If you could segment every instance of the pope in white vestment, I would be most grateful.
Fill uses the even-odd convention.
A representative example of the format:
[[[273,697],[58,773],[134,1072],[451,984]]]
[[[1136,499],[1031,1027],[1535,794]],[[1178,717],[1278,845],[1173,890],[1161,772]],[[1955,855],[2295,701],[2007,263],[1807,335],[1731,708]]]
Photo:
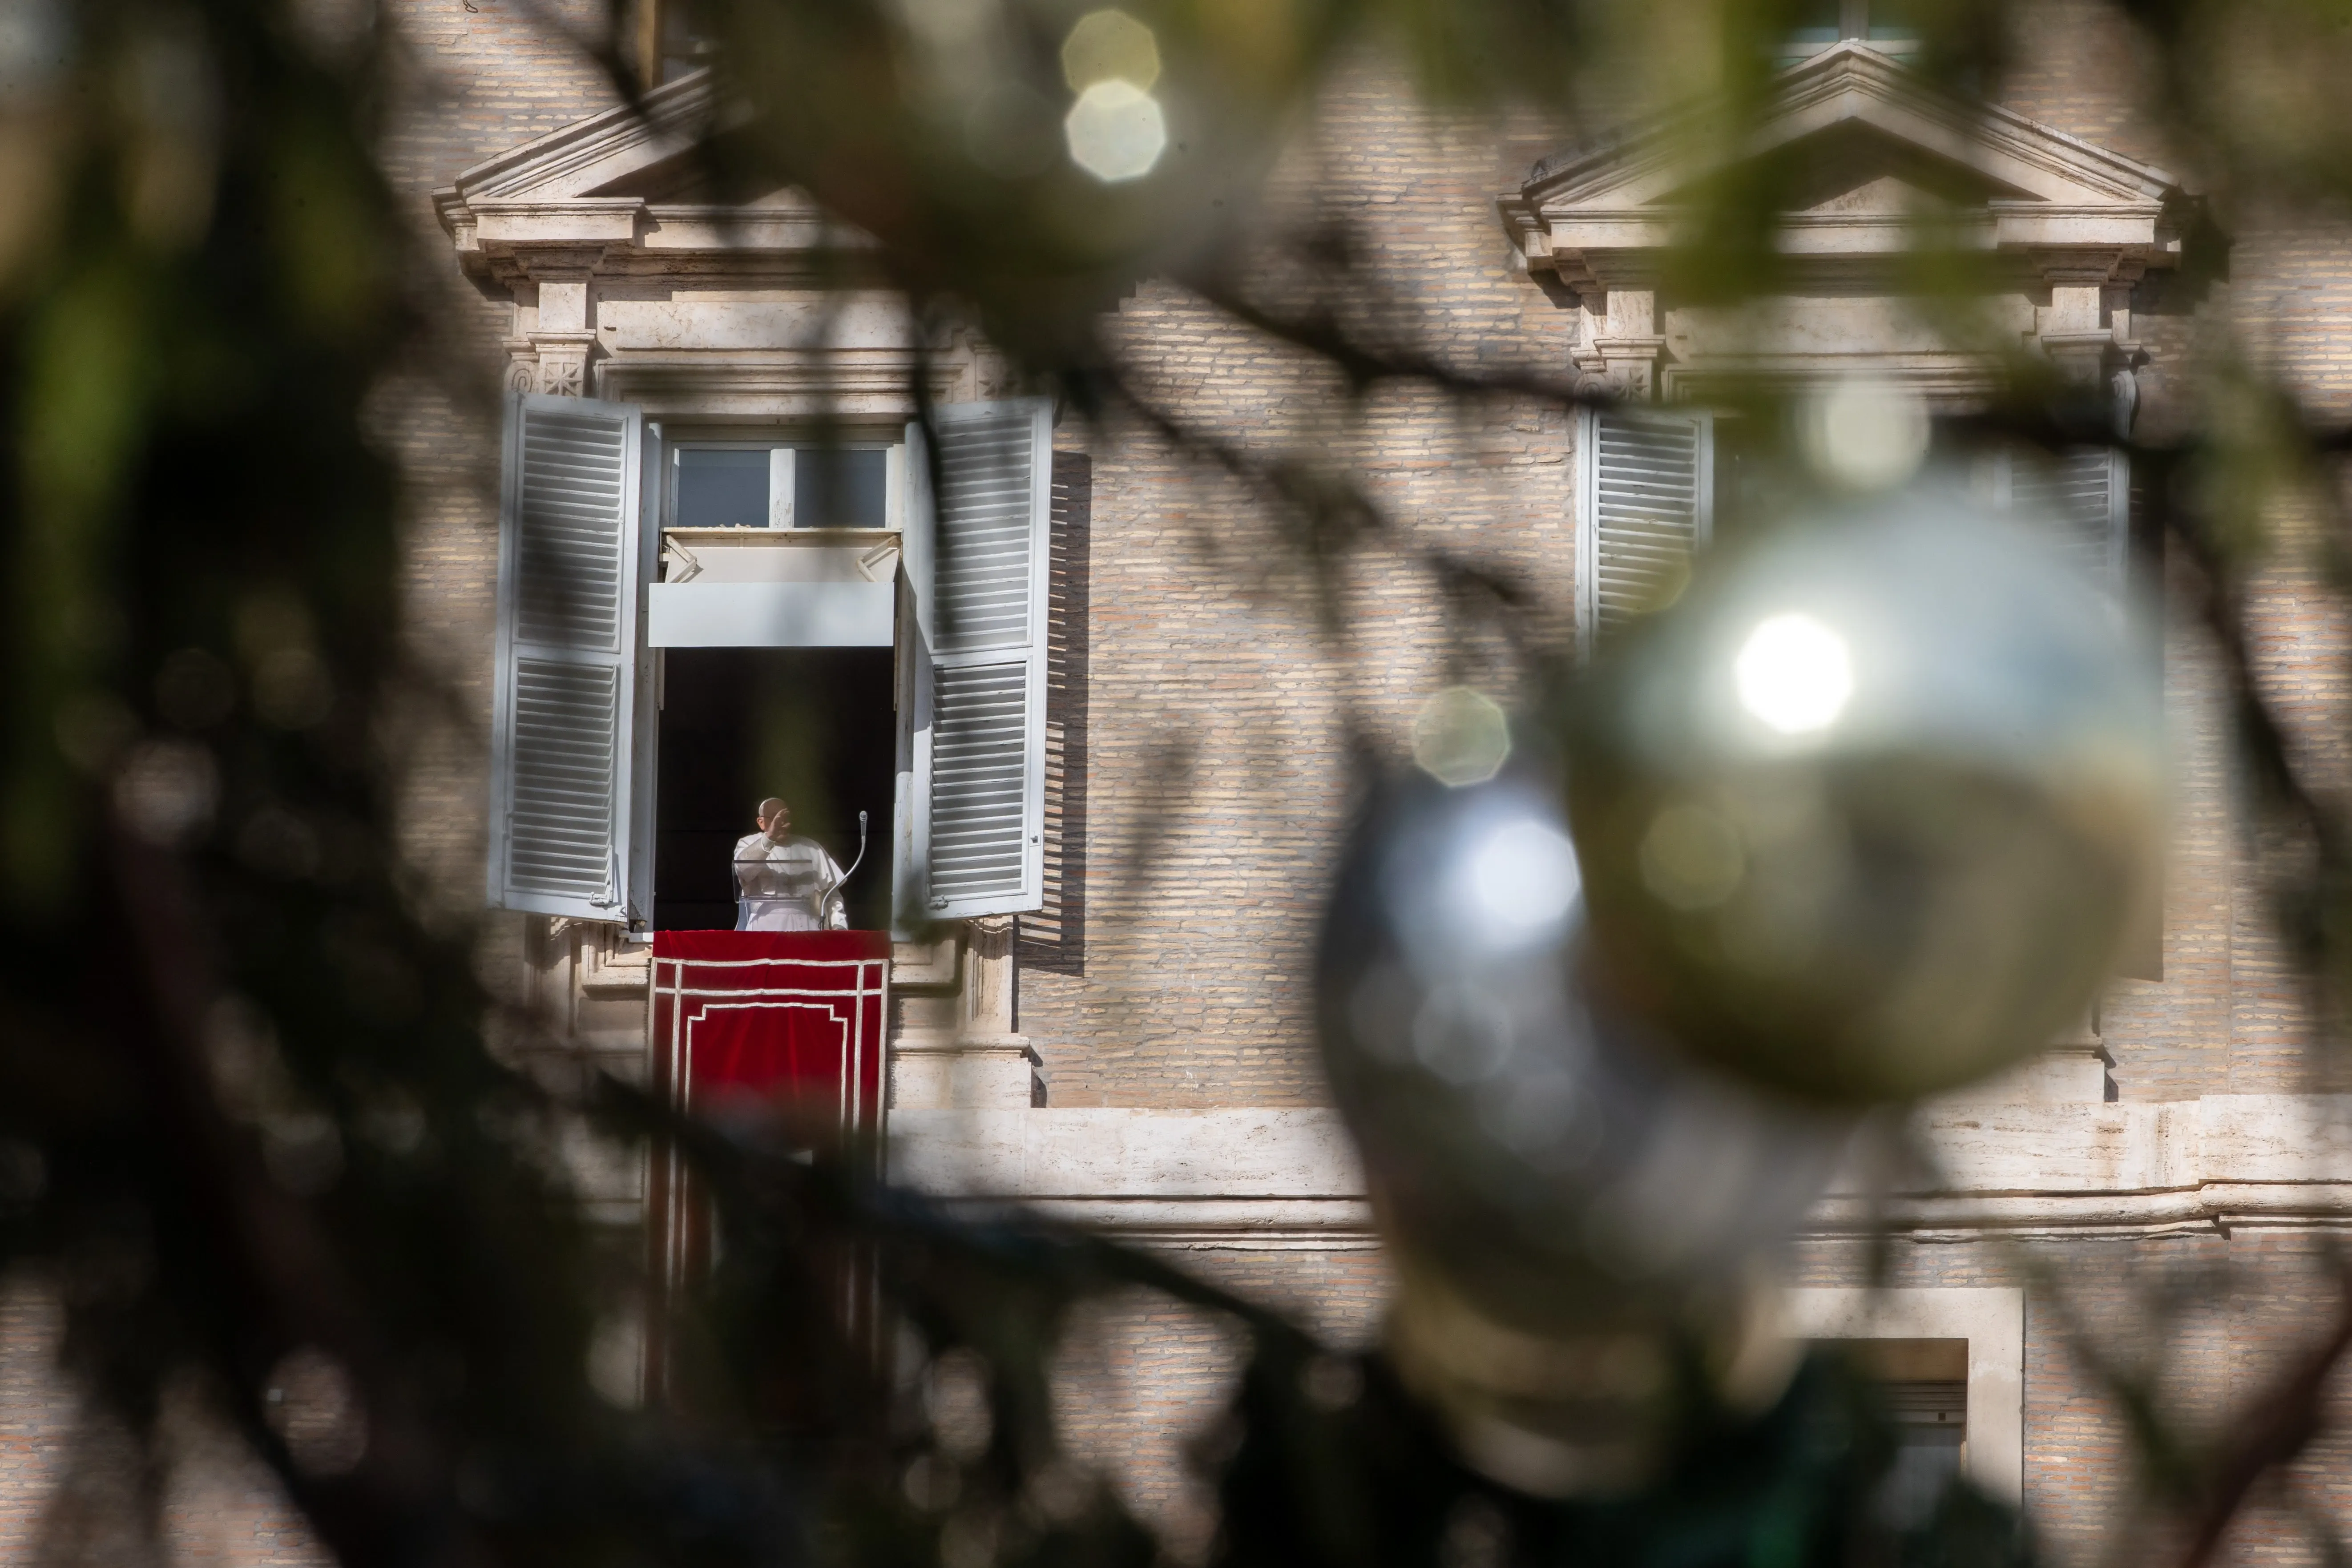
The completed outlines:
[[[759,813],[760,830],[737,841],[732,867],[740,911],[736,930],[785,931],[847,929],[845,908],[839,891],[845,874],[821,844],[790,834],[790,810],[780,798],[762,801]]]

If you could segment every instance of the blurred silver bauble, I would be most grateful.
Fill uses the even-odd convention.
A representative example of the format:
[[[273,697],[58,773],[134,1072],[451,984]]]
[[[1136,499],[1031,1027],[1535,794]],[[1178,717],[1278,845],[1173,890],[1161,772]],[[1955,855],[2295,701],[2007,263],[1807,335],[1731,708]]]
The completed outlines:
[[[1777,1395],[1794,1360],[1779,1321],[1775,1262],[1800,1218],[1835,1167],[1848,1123],[1712,1074],[1597,1010],[1577,979],[1583,923],[1580,873],[1552,773],[1522,762],[1490,781],[1451,789],[1415,772],[1383,785],[1354,832],[1327,921],[1317,975],[1320,1037],[1335,1098],[1359,1142],[1378,1216],[1401,1279],[1388,1340],[1401,1376],[1440,1414],[1471,1463],[1510,1486],[1548,1496],[1621,1490],[1651,1478],[1671,1445],[1677,1415],[1705,1398],[1755,1408]]]
[[[2164,754],[2153,662],[2129,634],[2119,600],[2076,573],[2046,540],[1942,488],[1928,486],[1864,500],[1717,556],[1682,600],[1627,637],[1571,705],[1569,807],[1589,885],[1596,973],[1621,1006],[1657,1023],[1700,1055],[1761,1083],[1847,1103],[1905,1099],[1967,1083],[2021,1059],[2083,1016],[2155,892],[2164,819]]]

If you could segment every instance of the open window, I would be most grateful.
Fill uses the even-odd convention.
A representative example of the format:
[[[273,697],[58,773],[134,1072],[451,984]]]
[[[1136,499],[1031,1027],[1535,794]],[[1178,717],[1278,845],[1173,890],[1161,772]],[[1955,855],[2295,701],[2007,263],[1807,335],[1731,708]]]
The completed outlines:
[[[1738,420],[1726,420],[1724,432],[1706,410],[1621,406],[1584,411],[1579,426],[1578,626],[1580,649],[1588,656],[1641,616],[1673,602],[1714,537],[1718,494],[1736,499],[1741,490]],[[2152,605],[2154,595],[2134,593],[2133,511],[2127,456],[2107,447],[2084,447],[2053,454],[2019,447],[1980,451],[1942,449],[1939,461],[1973,465],[1973,481],[1990,506],[2052,529],[2063,553],[2123,603]],[[2116,971],[2125,978],[2160,980],[2163,976],[2161,913],[2132,938]],[[2161,638],[2152,624],[2142,627],[2149,658],[2161,665]]]
[[[1046,592],[1050,529],[1051,403],[1034,399],[940,408],[928,446],[919,426],[819,441],[785,434],[662,432],[632,405],[520,395],[509,404],[502,533],[490,900],[495,906],[625,924],[633,931],[732,926],[731,849],[761,798],[779,794],[793,805],[794,833],[817,839],[845,868],[866,855],[845,894],[853,926],[864,929],[1034,909],[1042,897]]]
[[[1588,410],[1580,424],[1579,629],[1587,652],[1639,616],[1671,602],[1714,536],[1721,456],[1716,422],[1706,411],[1631,407]],[[2054,454],[2009,447],[1973,458],[1978,491],[1993,508],[2054,527],[2061,549],[2089,576],[2123,597],[2130,584],[2133,567],[2128,458],[2106,447],[2085,447]]]

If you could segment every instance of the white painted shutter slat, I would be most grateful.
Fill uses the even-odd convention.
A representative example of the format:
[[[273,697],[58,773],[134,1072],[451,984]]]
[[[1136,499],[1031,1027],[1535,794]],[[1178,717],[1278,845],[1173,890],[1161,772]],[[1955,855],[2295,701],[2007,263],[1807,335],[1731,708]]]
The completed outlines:
[[[933,459],[911,438],[909,462],[931,461],[940,490],[927,511],[932,536],[908,551],[929,650],[925,736],[916,748],[919,764],[916,852],[925,871],[923,910],[933,919],[1034,910],[1043,899],[1045,638],[1051,493],[1051,404],[1045,399],[943,406],[932,420]],[[927,519],[909,516],[910,531]]]
[[[643,857],[632,855],[638,695],[637,607],[645,434],[642,413],[633,405],[515,394],[509,399],[502,495],[488,899],[497,907],[598,921],[625,921]]]
[[[1580,521],[1580,632],[1586,649],[1670,596],[1688,573],[1692,555],[1706,544],[1711,526],[1711,424],[1704,413],[1629,408],[1590,411],[1581,423],[1581,505]]]
[[[2010,458],[2008,497],[2012,510],[2059,525],[2061,548],[2089,574],[2119,594],[2124,587],[2128,562],[2128,520],[2124,459],[2105,447],[2074,448],[2048,459],[2020,451]]]

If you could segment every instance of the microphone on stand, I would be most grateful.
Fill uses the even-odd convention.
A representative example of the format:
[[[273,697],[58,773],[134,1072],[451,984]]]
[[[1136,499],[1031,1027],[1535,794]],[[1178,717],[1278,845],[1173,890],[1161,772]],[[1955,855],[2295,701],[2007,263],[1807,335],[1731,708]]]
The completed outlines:
[[[846,883],[861,863],[866,847],[868,813],[863,809],[857,813],[860,833],[860,838],[858,851],[850,868],[845,871],[840,883],[836,884],[836,889]]]

